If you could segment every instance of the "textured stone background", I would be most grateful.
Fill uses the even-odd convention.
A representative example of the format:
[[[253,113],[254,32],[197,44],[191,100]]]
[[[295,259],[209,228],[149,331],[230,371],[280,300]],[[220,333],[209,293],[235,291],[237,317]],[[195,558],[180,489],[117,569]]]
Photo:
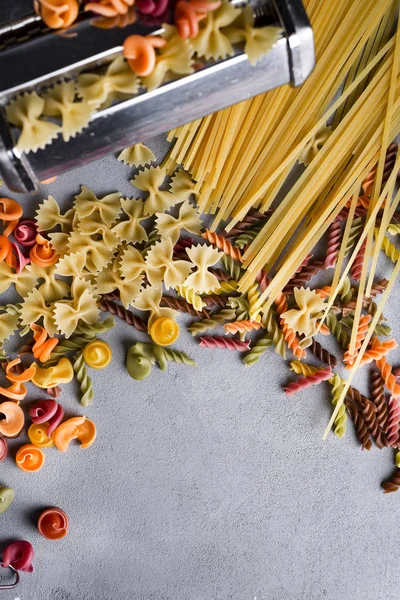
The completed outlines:
[[[113,347],[114,359],[109,370],[93,373],[95,401],[85,412],[98,426],[98,439],[92,448],[82,452],[76,444],[64,455],[54,449],[46,450],[46,466],[37,474],[25,474],[17,469],[12,457],[22,440],[12,442],[11,456],[0,465],[0,484],[13,487],[17,496],[11,509],[0,517],[0,544],[16,538],[29,539],[35,547],[35,574],[23,574],[20,586],[13,592],[0,592],[0,598],[6,600],[270,600],[344,600],[394,600],[398,598],[398,523],[400,493],[384,496],[378,484],[392,471],[393,458],[391,450],[361,452],[351,427],[342,441],[331,435],[325,443],[320,440],[331,411],[328,384],[287,399],[280,386],[293,378],[280,356],[269,350],[257,366],[245,370],[237,353],[202,350],[184,330],[176,346],[198,360],[197,370],[171,364],[165,374],[155,368],[150,378],[142,383],[131,380],[124,367],[126,349],[141,336],[122,322],[104,337]],[[110,157],[64,176],[33,198],[24,199],[27,211],[49,193],[66,205],[84,183],[100,194],[117,190],[132,196],[129,178],[132,170]],[[70,517],[70,532],[66,539],[55,543],[41,538],[34,525],[41,509],[54,505],[63,508]],[[64,389],[61,400],[69,416],[82,413],[72,383]],[[385,312],[398,336],[400,329],[397,317],[398,298],[395,293]],[[365,374],[360,373],[354,384],[367,391]],[[378,275],[386,276],[388,263],[383,261]],[[390,360],[400,362],[400,352],[394,351]],[[152,147],[162,153],[158,142]]]

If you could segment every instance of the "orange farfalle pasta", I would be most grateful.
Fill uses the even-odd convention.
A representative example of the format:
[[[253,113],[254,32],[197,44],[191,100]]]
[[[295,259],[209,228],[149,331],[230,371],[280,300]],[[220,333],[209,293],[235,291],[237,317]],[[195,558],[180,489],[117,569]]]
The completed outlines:
[[[34,333],[34,337],[35,343],[32,348],[33,356],[42,362],[46,362],[49,358],[51,353],[58,344],[58,338],[51,338],[48,334],[44,327],[37,324],[32,324],[31,328]]]
[[[343,361],[346,365],[346,368],[351,368],[355,361],[364,339],[368,331],[369,324],[371,320],[371,315],[362,315],[360,318],[359,324],[357,332],[356,341],[354,352],[350,353],[349,349],[345,352]]]
[[[36,241],[35,245],[31,249],[29,255],[32,262],[37,265],[43,267],[47,267],[53,265],[57,262],[59,257],[51,242],[47,240],[42,236],[39,233],[36,237]]]
[[[156,57],[155,48],[161,48],[167,45],[167,41],[159,36],[143,36],[136,34],[130,36],[124,41],[123,48],[123,54],[133,72],[140,76],[144,77],[150,75],[154,69],[156,64]]]
[[[233,333],[231,334],[240,333],[244,333],[259,329],[263,326],[259,322],[252,320],[243,320],[241,321],[235,321],[224,325],[224,328],[227,333]]]
[[[85,11],[91,11],[104,17],[115,17],[119,15],[124,15],[128,13],[129,7],[133,7],[135,0],[100,0],[97,2],[90,2],[85,5]]]
[[[180,0],[177,4],[175,10],[175,23],[179,35],[182,39],[195,38],[199,32],[199,22],[207,17],[207,12],[214,10],[220,7],[221,3],[220,1],[214,2],[210,2],[202,0]]]
[[[298,339],[295,332],[288,325],[284,320],[280,318],[280,323],[284,337],[289,349],[293,352],[294,356],[300,360],[306,357],[306,351],[300,347]],[[282,292],[276,297],[274,302],[277,310],[278,315],[285,313],[288,309],[288,304],[284,292]]]
[[[364,354],[361,361],[360,366],[366,364],[376,361],[385,356],[392,350],[396,348],[398,345],[395,339],[386,340],[381,342],[378,337],[373,337],[371,341],[371,346]]]
[[[57,29],[66,28],[72,25],[78,16],[79,8],[79,4],[78,0],[35,0],[35,4],[36,10],[48,27],[52,29]]]

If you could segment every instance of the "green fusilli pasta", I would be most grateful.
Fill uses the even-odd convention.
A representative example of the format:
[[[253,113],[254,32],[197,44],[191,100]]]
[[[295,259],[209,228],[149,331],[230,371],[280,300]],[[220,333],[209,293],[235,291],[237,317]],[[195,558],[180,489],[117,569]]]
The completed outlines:
[[[268,312],[263,314],[262,320],[262,324],[265,328],[272,339],[272,343],[275,348],[275,352],[281,355],[286,360],[286,351],[285,340],[284,335],[278,324],[276,320],[274,311],[270,309]]]
[[[93,399],[94,393],[93,395],[92,381],[87,372],[86,364],[84,359],[83,352],[79,352],[76,356],[73,363],[73,367],[78,381],[80,385],[80,390],[81,394],[80,399],[82,406],[87,406],[91,404]]]
[[[241,269],[240,264],[236,261],[230,256],[226,254],[224,254],[221,260],[221,262],[225,270],[228,272],[232,279],[238,281],[241,276]]]
[[[215,313],[209,318],[194,322],[188,329],[193,335],[204,332],[228,321],[234,320],[236,315],[236,309],[230,308],[228,309],[224,309],[220,311]]]
[[[54,349],[49,358],[46,362],[46,367],[57,362],[61,357],[74,351],[79,351],[91,341],[95,340],[97,335],[74,335],[70,337],[72,338],[60,340],[56,347]]]
[[[108,317],[102,322],[97,322],[90,324],[83,322],[79,323],[75,331],[76,334],[83,335],[94,335],[94,334],[98,335],[106,332],[114,327],[115,323],[113,317]]]
[[[241,321],[249,319],[249,304],[247,298],[244,296],[237,297],[233,297],[229,299],[228,304],[230,307],[236,310],[236,320]]]
[[[350,335],[345,325],[343,325],[341,321],[339,321],[333,312],[329,311],[326,317],[325,322],[328,327],[339,343],[343,349],[347,349],[350,341]]]
[[[345,403],[342,403],[334,422],[334,431],[335,435],[339,438],[343,437],[346,431],[346,423],[347,419],[346,408]],[[336,375],[328,381],[332,387],[332,403],[335,407],[341,395],[343,388],[343,382],[339,376]]]
[[[268,333],[260,338],[255,342],[251,348],[250,352],[243,357],[243,361],[247,367],[251,366],[258,362],[261,356],[266,352],[267,348],[272,345],[273,341]]]

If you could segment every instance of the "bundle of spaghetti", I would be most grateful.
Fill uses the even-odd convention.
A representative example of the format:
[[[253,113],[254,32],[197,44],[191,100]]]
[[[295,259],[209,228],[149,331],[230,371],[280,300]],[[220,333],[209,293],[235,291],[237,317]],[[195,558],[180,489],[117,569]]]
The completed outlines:
[[[391,397],[388,404],[388,411],[389,413],[387,423],[386,432],[387,430],[386,436],[388,445],[396,447],[399,438],[400,418],[400,402],[399,398]]]
[[[327,368],[316,370],[314,373],[304,377],[301,377],[296,381],[288,385],[283,388],[287,396],[288,395],[292,395],[302,390],[312,386],[317,385],[329,379],[334,375],[331,370],[328,366]]]
[[[370,391],[371,399],[374,403],[376,407],[376,413],[379,424],[383,431],[386,432],[386,428],[388,416],[388,407],[386,401],[384,387],[384,382],[380,374],[376,371],[372,371],[370,377]]]
[[[219,207],[219,220],[229,216],[245,195],[249,198],[247,204],[250,209],[257,199],[247,195],[250,182],[260,199],[266,190],[256,189],[267,182],[266,189],[282,176],[296,159],[307,142],[315,134],[310,129],[336,92],[337,85],[358,56],[365,43],[374,32],[391,3],[386,0],[377,8],[372,1],[364,2],[357,0],[346,3],[342,0],[333,6],[328,14],[326,7],[320,10],[317,0],[311,0],[306,3],[312,22],[315,37],[317,60],[317,68],[303,87],[295,90],[286,87],[246,102],[242,111],[238,109],[230,118],[233,132],[226,128],[224,119],[217,123],[215,115],[203,119],[201,127],[196,125],[192,146],[187,147],[181,159],[197,180],[201,189],[213,189],[213,198],[210,204]],[[173,151],[177,157],[188,136],[185,131],[185,137],[179,135]],[[220,146],[213,141],[220,126],[225,127]],[[218,155],[219,147],[226,148],[225,156]],[[215,174],[214,178],[205,176],[212,168]],[[268,113],[268,120],[259,117]],[[302,141],[307,131],[309,137]],[[237,131],[235,142],[231,143]],[[330,60],[335,55],[335,61]]]
[[[386,184],[389,177],[393,170],[394,165],[396,160],[398,149],[398,143],[392,143],[388,148],[386,152],[385,160],[382,179],[382,187]],[[369,196],[371,195],[372,191],[377,169],[374,167],[363,181],[362,183],[362,187],[364,195]]]
[[[368,330],[368,327],[371,320],[371,315],[362,315],[360,319],[359,326],[357,332],[356,344],[354,349],[355,350],[351,352],[349,347],[346,351],[343,360],[347,367],[351,367],[354,363],[356,357]]]
[[[377,360],[376,359],[376,364],[381,373],[383,380],[384,378],[386,388],[390,391],[393,397],[398,398],[400,397],[400,384],[398,384],[395,375],[392,374],[391,366],[386,360],[385,356],[384,356]]]

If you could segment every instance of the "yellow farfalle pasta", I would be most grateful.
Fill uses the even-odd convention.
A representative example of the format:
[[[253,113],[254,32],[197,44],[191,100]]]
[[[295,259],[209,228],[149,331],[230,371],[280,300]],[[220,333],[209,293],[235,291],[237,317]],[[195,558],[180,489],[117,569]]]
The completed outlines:
[[[198,269],[185,280],[184,285],[195,292],[202,293],[208,293],[209,291],[219,287],[219,282],[216,276],[207,269],[216,263],[222,258],[223,253],[211,246],[196,245],[186,249],[187,254],[192,262]]]
[[[181,228],[195,234],[200,234],[201,228],[201,221],[200,216],[196,207],[190,204],[188,200],[185,200],[181,205],[179,209],[178,217],[176,218],[171,215],[163,213],[156,213],[156,228],[162,238],[171,238],[173,244],[175,244],[179,237]]]
[[[137,143],[124,149],[118,156],[118,160],[130,166],[137,166],[148,165],[156,160],[156,158],[152,151],[145,144],[141,143]]]
[[[19,275],[11,269],[5,262],[0,262],[0,293],[5,292],[13,283],[17,292],[21,297],[25,297],[39,281],[36,281],[46,273],[45,269],[32,264],[25,266],[21,273]]]
[[[6,312],[0,315],[0,345],[9,338],[18,327],[19,316],[18,311],[12,313]]]
[[[153,322],[160,317],[165,317],[175,319],[178,312],[172,309],[165,307],[160,307],[160,304],[162,296],[162,286],[149,286],[142,289],[133,304],[135,308],[141,311],[150,311],[150,317],[148,323],[148,327],[150,328]]]
[[[97,239],[96,235],[83,234],[82,232],[75,231],[69,236],[68,247],[70,253],[82,253],[85,257],[85,266],[91,274],[99,271],[111,261],[114,252],[113,249],[108,248],[102,239]]]
[[[89,324],[95,323],[98,319],[99,314],[99,310],[93,290],[84,279],[75,278],[71,288],[72,300],[64,300],[54,303],[54,320],[59,331],[67,337],[73,333],[77,326],[79,321],[81,320]]]
[[[51,232],[47,234],[51,241],[52,245],[55,249],[60,257],[62,257],[70,251],[68,246],[70,239],[70,234],[62,232]]]
[[[124,249],[119,260],[114,261],[114,264],[118,264],[121,274],[127,281],[131,281],[137,279],[143,272],[147,271],[147,264],[142,255],[137,249],[131,246]]]
[[[114,269],[112,264],[101,271],[98,276],[95,284],[97,293],[102,294],[106,294],[118,290],[120,294],[122,304],[126,308],[133,304],[137,297],[142,287],[143,279],[143,275],[139,274],[137,278],[129,280],[122,277],[118,268]],[[117,265],[116,261],[114,261],[114,265]]]
[[[29,326],[33,323],[35,323],[42,319],[43,319],[43,326],[50,336],[54,335],[57,331],[57,326],[55,322],[53,312],[54,308],[53,304],[47,305],[47,304],[39,290],[35,288],[29,293],[21,304],[20,315],[20,321],[23,326]]]
[[[50,89],[45,98],[44,114],[53,117],[60,117],[62,122],[61,130],[64,141],[67,142],[88,125],[94,109],[86,100],[76,100],[76,90],[74,81],[65,81]]]
[[[125,199],[120,199],[120,204],[124,214],[128,216],[128,220],[119,221],[112,229],[120,240],[129,242],[138,243],[143,241],[147,241],[148,237],[145,229],[140,223],[149,217],[144,216],[144,201],[127,198]]]
[[[99,107],[106,102],[111,94],[118,93],[129,95],[133,95],[137,94],[139,87],[139,81],[136,75],[132,71],[122,55],[118,55],[109,65],[105,73],[101,74],[86,73],[78,76],[77,87],[79,95],[95,109]]]
[[[254,27],[254,20],[252,7],[248,5],[242,9],[240,16],[224,32],[232,43],[245,42],[244,50],[248,57],[250,64],[255,65],[258,60],[269,51],[282,35],[282,29],[279,27],[265,26],[267,27]]]
[[[158,242],[153,245],[148,252],[146,258],[146,262],[148,267],[147,276],[150,282],[155,285],[163,281],[166,288],[173,288],[182,284],[188,276],[191,271],[193,266],[190,262],[182,260],[173,261],[173,243],[171,239],[166,239]]]
[[[42,149],[54,139],[56,138],[60,131],[60,126],[40,118],[43,114],[43,110],[45,105],[45,100],[35,92],[19,95],[6,106],[6,115],[9,122],[17,127],[21,128],[21,133],[18,139],[17,147],[20,151],[27,152],[31,151],[35,153],[38,149]]]
[[[69,209],[63,214],[61,213],[59,205],[53,196],[49,195],[39,206],[36,212],[35,220],[38,226],[39,231],[47,231],[52,229],[59,225],[60,225],[63,232],[70,232],[72,228],[72,225],[75,213],[75,209]]]
[[[67,254],[63,257],[56,263],[54,273],[64,276],[71,276],[80,278],[84,278],[88,273],[85,269],[85,264],[86,260],[84,254],[79,252]]]
[[[74,205],[80,219],[91,216],[96,213],[100,214],[101,220],[107,225],[112,227],[121,211],[120,198],[121,194],[118,192],[109,194],[102,198],[98,198],[92,190],[82,185],[81,188],[81,193],[75,197]]]
[[[180,168],[172,177],[170,187],[170,191],[180,199],[178,200],[185,200],[189,199],[192,194],[197,198],[199,194],[195,187],[195,183],[187,172]]]
[[[308,166],[318,153],[328,139],[331,133],[331,127],[327,126],[323,126],[307,143],[304,147],[300,155],[299,154],[298,162],[307,166]]]
[[[109,250],[114,250],[118,244],[119,240],[114,230],[113,230],[102,221],[100,214],[96,213],[92,216],[81,218],[77,229],[85,235],[95,236],[97,240],[101,236],[102,241]]]
[[[294,294],[295,300],[299,308],[289,310],[283,313],[281,317],[292,330],[304,335],[308,337],[314,335],[317,331],[317,319],[321,316],[321,312],[325,306],[323,298],[317,294],[315,290],[311,290],[308,288],[294,288]]]
[[[206,18],[200,22],[200,29],[198,34],[191,42],[194,50],[198,57],[203,57],[207,59],[216,59],[225,58],[233,55],[234,51],[228,36],[221,30],[231,25],[240,14],[240,9],[233,7],[229,2],[223,2],[220,7],[216,10],[208,12]]]
[[[60,279],[56,279],[55,274],[55,265],[51,267],[44,270],[43,276],[44,282],[39,285],[38,289],[41,294],[46,302],[51,302],[62,299],[64,296],[68,296],[70,292],[70,285],[64,281]]]
[[[162,35],[168,42],[164,48],[160,48],[156,57],[156,63],[154,68],[150,75],[142,78],[142,84],[150,91],[157,88],[167,79],[172,79],[172,74],[183,75],[187,75],[194,72],[192,59],[193,51],[191,40],[184,40],[179,36],[175,27],[171,25],[163,24],[164,32]]]
[[[157,167],[150,167],[141,172],[129,182],[139,189],[148,193],[149,195],[145,201],[143,214],[149,216],[158,212],[162,212],[174,205],[180,201],[174,194],[169,191],[163,190],[160,189],[166,176],[166,172],[165,168]]]

